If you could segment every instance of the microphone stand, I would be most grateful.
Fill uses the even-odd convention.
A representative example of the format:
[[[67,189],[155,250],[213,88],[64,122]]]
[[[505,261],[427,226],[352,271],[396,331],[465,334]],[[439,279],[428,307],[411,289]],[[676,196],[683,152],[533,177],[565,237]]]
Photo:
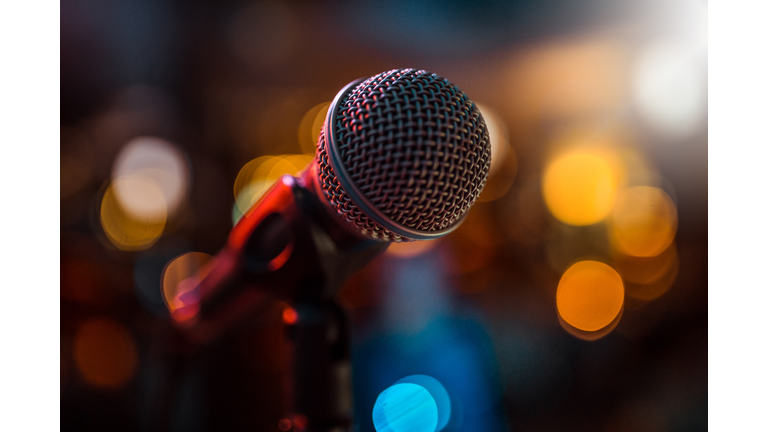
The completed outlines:
[[[389,243],[365,238],[351,231],[338,221],[329,206],[322,201],[314,170],[317,165],[313,164],[299,177],[283,176],[232,230],[226,246],[215,258],[212,268],[191,295],[185,296],[195,316],[185,334],[200,345],[212,341],[265,304],[267,298],[279,299],[291,305],[296,314],[288,324],[287,339],[291,362],[288,394],[291,400],[288,417],[294,430],[312,432],[348,431],[352,429],[352,407],[350,331],[347,314],[336,300],[336,294],[348,277],[386,250]]]

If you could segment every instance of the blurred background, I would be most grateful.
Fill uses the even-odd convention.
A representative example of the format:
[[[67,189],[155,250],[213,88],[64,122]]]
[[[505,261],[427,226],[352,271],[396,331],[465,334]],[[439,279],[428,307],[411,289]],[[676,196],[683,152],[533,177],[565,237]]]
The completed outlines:
[[[349,81],[395,68],[422,68],[449,79],[478,104],[490,130],[493,162],[487,187],[460,229],[440,240],[395,245],[349,281],[338,297],[351,316],[355,422],[360,431],[374,431],[373,409],[382,391],[415,374],[434,378],[449,396],[437,423],[445,431],[696,431],[707,430],[707,271],[708,267],[707,106],[707,1],[692,0],[476,1],[373,2],[120,0],[115,2],[61,1],[60,227],[61,231],[61,430],[114,431],[299,430],[283,409],[286,362],[279,345],[291,310],[278,302],[193,356],[168,312],[191,279],[224,244],[231,227],[279,176],[300,172],[312,159],[320,126],[332,97]]]

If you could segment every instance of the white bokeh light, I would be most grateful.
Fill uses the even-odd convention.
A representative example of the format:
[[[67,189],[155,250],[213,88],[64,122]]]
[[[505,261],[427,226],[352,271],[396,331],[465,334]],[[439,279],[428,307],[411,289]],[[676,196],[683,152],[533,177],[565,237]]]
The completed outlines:
[[[704,73],[696,63],[695,52],[683,45],[672,42],[657,42],[642,52],[635,64],[633,72],[632,87],[633,97],[639,111],[650,127],[659,133],[674,139],[683,139],[691,135],[700,126],[706,112],[705,81]]]
[[[186,195],[189,182],[189,171],[185,157],[174,145],[160,138],[144,136],[135,138],[127,143],[116,159],[112,173],[116,196],[123,208],[136,217],[151,217],[161,212],[172,214],[178,209]]]

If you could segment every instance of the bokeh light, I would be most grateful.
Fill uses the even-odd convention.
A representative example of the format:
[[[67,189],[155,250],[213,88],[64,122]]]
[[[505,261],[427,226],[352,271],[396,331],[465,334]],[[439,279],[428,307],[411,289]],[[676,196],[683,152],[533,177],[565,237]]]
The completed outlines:
[[[85,322],[79,327],[74,342],[74,357],[79,371],[86,382],[97,387],[108,388],[117,388],[128,382],[134,374],[138,363],[138,357],[136,345],[131,335],[125,327],[113,320],[102,318],[97,318]]]
[[[291,429],[292,425],[291,419],[283,418],[278,421],[278,425],[279,429],[283,431],[287,431]]]
[[[292,307],[285,305],[282,314],[282,319],[285,324],[290,325],[295,324],[298,320],[298,314],[296,310]]]
[[[508,132],[502,120],[497,113],[488,106],[477,104],[478,108],[481,112],[486,123],[488,129],[491,146],[491,165],[487,182],[478,200],[480,202],[485,202],[492,201],[501,197],[507,192],[515,180],[517,172],[517,157],[509,142]]]
[[[556,302],[559,315],[566,322],[577,329],[592,332],[600,330],[612,323],[622,310],[624,299],[624,285],[620,275],[612,267],[597,261],[586,260],[575,263],[563,274],[557,287]]]
[[[184,154],[171,143],[157,137],[143,136],[129,141],[121,150],[113,166],[112,177],[116,197],[126,211],[138,219],[145,218],[155,218],[162,213],[172,215],[177,211],[187,194],[189,182],[189,169]]]
[[[483,104],[477,103],[477,107],[481,113],[488,129],[489,137],[491,144],[491,166],[489,171],[489,175],[493,174],[501,168],[501,163],[506,157],[511,148],[509,143],[507,130],[497,113],[489,107]]]
[[[542,182],[542,191],[546,205],[557,219],[567,224],[579,226],[594,224],[604,219],[610,212],[621,180],[622,170],[620,164],[608,152],[597,149],[575,149],[567,152],[554,159],[546,168]]]
[[[418,241],[394,243],[389,245],[386,251],[389,255],[401,258],[408,258],[420,255],[434,248],[439,240],[428,240],[426,241]]]
[[[683,139],[691,135],[700,126],[706,111],[705,82],[704,71],[696,65],[692,56],[694,52],[684,45],[669,41],[655,43],[646,48],[637,59],[632,79],[632,89],[635,102],[640,113],[650,126],[660,133],[671,138]]]
[[[677,229],[677,212],[676,207],[670,197],[661,189],[648,186],[636,186],[620,190],[616,200],[611,217],[612,237],[617,247],[625,254],[641,257],[648,257],[657,255],[669,247],[673,240]]]
[[[263,156],[246,163],[239,172],[234,184],[235,204],[232,217],[235,224],[279,178],[286,174],[294,176],[305,169],[314,157],[303,154],[301,155]]]
[[[395,384],[407,383],[419,385],[428,391],[434,400],[437,408],[438,419],[435,431],[439,431],[443,429],[451,418],[451,401],[447,391],[441,383],[436,379],[430,376],[424,375],[412,375],[398,380]]]
[[[316,151],[316,147],[320,132],[329,108],[331,102],[324,102],[313,107],[304,115],[300,123],[298,131],[298,139],[300,148],[303,153],[314,157]]]
[[[670,289],[677,279],[677,275],[680,270],[680,261],[676,253],[672,257],[672,262],[667,270],[659,279],[655,279],[651,282],[646,284],[628,283],[625,288],[628,296],[634,298],[647,301],[656,299],[660,297]]]
[[[438,410],[435,401],[429,392],[422,386],[410,383],[400,383],[392,386],[383,391],[377,399],[373,409],[373,423],[377,432],[435,432],[438,422]]]
[[[617,253],[613,260],[614,265],[616,269],[621,275],[623,280],[628,283],[646,285],[654,283],[661,279],[670,271],[678,257],[677,249],[674,241],[669,247],[659,254],[651,257],[640,257]]]
[[[509,86],[506,93],[510,95],[506,112],[513,117],[530,119],[551,118],[567,118],[590,113],[603,113],[620,106],[624,97],[623,70],[622,66],[625,48],[617,41],[605,38],[586,37],[548,42],[529,49],[512,58],[509,75],[506,80]]]
[[[188,321],[193,318],[199,309],[200,296],[196,289],[201,280],[205,278],[212,268],[211,261],[213,257],[208,254],[200,252],[189,252],[175,258],[167,264],[163,271],[162,282],[163,298],[173,318],[179,322]]]
[[[152,213],[152,217],[146,216],[140,219],[127,212],[120,204],[115,193],[115,184],[113,183],[106,190],[102,198],[100,210],[100,222],[106,236],[113,245],[122,250],[132,251],[146,249],[152,246],[162,234],[166,225],[167,214],[163,211],[164,207],[158,206]],[[130,178],[122,177],[118,182],[127,181],[141,183],[141,187],[133,190],[143,190],[150,196],[162,200],[162,193],[154,182],[148,181],[142,178]]]

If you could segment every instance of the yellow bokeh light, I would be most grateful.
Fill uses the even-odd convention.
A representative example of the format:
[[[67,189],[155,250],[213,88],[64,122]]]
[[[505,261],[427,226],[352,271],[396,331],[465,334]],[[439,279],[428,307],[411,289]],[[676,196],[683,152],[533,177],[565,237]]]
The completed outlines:
[[[621,168],[614,158],[606,152],[598,150],[581,149],[568,152],[553,160],[547,167],[544,173],[542,188],[545,202],[552,214],[559,220],[567,224],[581,226],[597,223],[604,219],[611,211],[620,179]]]
[[[233,223],[237,222],[279,178],[286,174],[295,176],[304,169],[313,160],[312,156],[304,154],[300,155],[262,156],[247,163],[240,171],[235,181],[234,190],[236,201],[233,211]]]
[[[165,266],[162,276],[162,287],[164,300],[173,317],[178,321],[184,321],[193,317],[199,308],[199,294],[194,290],[213,268],[209,264],[213,257],[208,254],[200,252],[189,252],[173,259]]]
[[[556,300],[558,312],[561,318],[570,325],[577,329],[585,331],[597,331],[604,328],[613,322],[622,310],[624,299],[624,284],[619,274],[612,267],[600,262],[587,260],[578,262],[570,267],[562,276],[557,289]]]
[[[618,195],[613,209],[611,223],[612,228],[611,232],[613,240],[619,250],[626,254],[639,257],[649,257],[657,255],[667,249],[674,239],[677,227],[677,210],[670,197],[662,189],[646,186],[637,186],[622,190]]]
[[[331,102],[324,102],[313,107],[304,115],[300,123],[298,131],[298,138],[300,149],[304,154],[314,156],[316,151],[316,146],[320,131],[324,122],[330,103]]]
[[[108,319],[93,319],[82,324],[78,330],[74,343],[74,357],[80,373],[87,382],[98,387],[113,388],[123,385],[133,376],[138,362],[138,357],[135,343],[129,332],[123,326],[116,322]]]
[[[137,218],[123,208],[117,198],[115,192],[115,183],[108,187],[103,196],[100,211],[100,220],[103,230],[110,242],[120,249],[131,251],[147,249],[152,246],[163,233],[167,217],[167,213],[163,211],[164,207],[159,206],[152,212],[150,217]],[[138,189],[154,197],[162,197],[162,193],[156,188],[152,193],[153,183],[139,177],[130,179],[124,178],[118,181],[131,181],[141,185]]]

